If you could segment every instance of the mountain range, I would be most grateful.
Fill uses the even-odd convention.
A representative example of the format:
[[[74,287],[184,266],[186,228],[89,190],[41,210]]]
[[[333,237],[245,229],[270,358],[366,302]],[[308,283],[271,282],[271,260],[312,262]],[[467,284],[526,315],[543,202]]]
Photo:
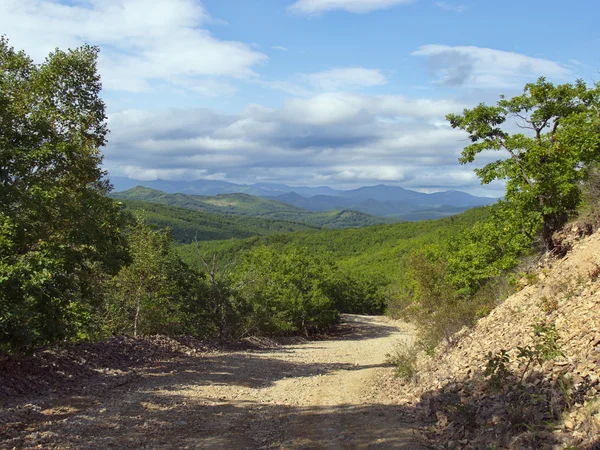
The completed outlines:
[[[259,183],[250,185],[244,185],[221,181],[210,180],[180,181],[159,180],[147,181],[133,180],[122,177],[111,177],[115,192],[127,190],[137,186],[141,186],[171,194],[180,194],[210,196],[239,193],[250,196],[266,198],[314,212],[337,210],[354,210],[375,216],[391,218],[399,220],[413,220],[434,219],[456,214],[468,209],[493,203],[498,199],[474,196],[464,192],[453,190],[428,194],[406,189],[396,186],[378,185],[349,190],[336,190],[327,186],[313,187],[300,186],[296,187],[280,184]],[[135,200],[145,200],[138,196]]]
[[[173,221],[183,219],[191,223],[201,224],[204,230],[217,228],[215,224],[230,227],[233,233],[241,237],[240,230],[244,228],[252,228],[252,235],[270,234],[279,230],[283,232],[311,228],[346,228],[396,222],[394,218],[376,217],[362,212],[351,210],[331,210],[314,212],[276,200],[238,193],[234,194],[222,194],[215,196],[205,196],[176,193],[172,194],[140,186],[122,192],[114,192],[109,196],[121,200],[127,208],[149,210],[155,215],[153,219],[156,224],[166,224],[169,216]],[[186,210],[197,214],[182,213]],[[163,208],[157,209],[158,204]],[[253,223],[250,219],[256,219]],[[302,223],[303,227],[298,228]],[[207,227],[208,222],[211,226]]]

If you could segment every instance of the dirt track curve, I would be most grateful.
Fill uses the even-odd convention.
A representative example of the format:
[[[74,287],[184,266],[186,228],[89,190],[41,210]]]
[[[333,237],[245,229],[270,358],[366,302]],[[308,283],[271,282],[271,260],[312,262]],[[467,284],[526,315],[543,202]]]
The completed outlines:
[[[127,384],[110,389],[101,396],[69,396],[55,401],[41,412],[42,421],[26,425],[38,444],[43,448],[130,449],[358,449],[419,449],[410,425],[407,411],[395,406],[393,399],[374,387],[379,371],[385,370],[386,356],[398,341],[410,339],[409,333],[397,324],[381,317],[346,315],[340,331],[330,339],[302,342],[269,349],[219,352],[163,362]]]

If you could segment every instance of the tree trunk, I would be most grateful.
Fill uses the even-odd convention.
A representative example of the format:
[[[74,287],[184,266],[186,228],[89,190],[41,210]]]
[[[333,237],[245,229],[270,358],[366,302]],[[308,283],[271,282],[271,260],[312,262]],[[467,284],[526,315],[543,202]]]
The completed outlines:
[[[137,329],[138,321],[141,305],[141,286],[138,290],[136,297],[136,310],[134,320],[134,331],[133,336],[137,338]]]
[[[542,235],[545,248],[547,252],[551,252],[555,248],[555,244],[553,240],[554,228],[551,223],[547,222],[545,218],[544,219],[543,230]]]

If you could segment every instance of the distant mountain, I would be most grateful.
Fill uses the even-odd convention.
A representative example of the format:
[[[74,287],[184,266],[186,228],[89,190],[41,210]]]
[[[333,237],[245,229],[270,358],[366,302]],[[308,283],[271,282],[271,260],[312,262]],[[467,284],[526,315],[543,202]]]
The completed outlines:
[[[273,198],[280,201],[312,211],[323,211],[333,209],[350,209],[381,217],[392,217],[402,220],[414,220],[435,219],[458,213],[474,207],[487,205],[496,201],[496,199],[477,197],[458,191],[452,191],[430,194],[416,192],[397,187],[383,186],[375,186],[367,188],[361,188],[354,191],[346,191],[343,197],[320,195],[306,198],[293,193],[284,194]]]
[[[304,209],[277,201],[241,193],[231,194],[223,194],[212,196],[191,195],[182,193],[169,193],[141,186],[137,186],[124,192],[116,192],[111,194],[112,197],[120,199],[139,200],[170,205],[203,212],[261,217],[270,217],[288,215],[301,214],[308,212]]]
[[[258,183],[251,185],[242,185],[223,181],[211,180],[180,181],[158,180],[145,181],[143,180],[134,180],[124,177],[109,177],[115,192],[120,192],[125,191],[137,186],[141,186],[169,193],[183,193],[193,195],[197,195],[212,196],[221,194],[242,193],[262,197],[269,197],[276,196],[291,192],[296,192],[301,195],[305,196],[324,195],[335,195],[340,192],[328,187],[292,187],[282,184],[262,183]]]
[[[243,194],[222,194],[215,196],[204,196],[183,194],[179,193],[171,194],[144,187],[138,186],[123,192],[115,192],[110,195],[114,198],[126,201],[141,201],[183,208],[194,211],[232,216],[241,216],[286,221],[313,227],[341,228],[356,227],[385,223],[392,223],[398,220],[372,216],[362,212],[342,209],[314,212],[276,200]]]
[[[387,217],[402,220],[419,220],[444,217],[471,208],[494,203],[497,199],[485,197],[478,197],[456,190],[428,194],[414,191],[395,186],[380,185],[363,187],[352,190],[337,190],[327,187],[292,187],[284,184],[258,183],[251,185],[242,185],[221,181],[210,180],[182,181],[167,181],[163,180],[145,181],[138,181],[113,176],[112,180],[116,191],[131,189],[133,183],[170,194],[181,194],[211,196],[248,194],[247,195],[269,199],[314,212],[320,212],[334,210],[353,210],[380,217]],[[243,203],[252,203],[251,209],[253,215],[267,213],[254,210],[258,201],[246,199]]]

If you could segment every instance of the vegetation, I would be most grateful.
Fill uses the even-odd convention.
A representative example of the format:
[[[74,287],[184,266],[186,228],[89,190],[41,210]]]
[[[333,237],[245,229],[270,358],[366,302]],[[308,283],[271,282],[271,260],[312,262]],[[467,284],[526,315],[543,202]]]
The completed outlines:
[[[512,219],[519,221],[523,231],[532,237],[541,226],[543,241],[547,250],[553,250],[552,235],[564,225],[571,214],[575,212],[581,201],[580,181],[584,179],[591,165],[600,155],[600,117],[597,110],[600,105],[600,84],[589,90],[581,79],[575,84],[565,84],[556,86],[542,78],[535,83],[527,84],[522,95],[509,99],[502,97],[496,107],[482,104],[459,115],[449,114],[447,118],[453,128],[459,128],[468,132],[472,143],[463,150],[460,163],[473,162],[478,154],[486,150],[506,151],[510,157],[490,163],[475,171],[484,184],[497,179],[506,180],[506,200],[514,212]],[[528,132],[511,134],[502,128],[508,118],[516,118],[518,126]]]
[[[539,231],[546,250],[554,249],[553,235],[581,205],[582,196],[589,199],[590,182],[583,184],[583,180],[595,180],[594,164],[600,156],[600,119],[597,112],[600,99],[600,85],[589,90],[583,82],[555,86],[541,78],[536,83],[525,85],[524,94],[509,100],[502,97],[497,106],[480,105],[459,115],[449,114],[447,118],[452,126],[468,131],[471,142],[462,152],[461,163],[473,162],[478,154],[487,150],[506,151],[509,156],[474,170],[484,184],[499,179],[507,181],[505,199],[490,209],[490,216],[458,234],[455,240],[430,243],[413,251],[398,287],[396,298],[389,303],[399,314],[419,325],[421,346],[429,351],[442,340],[452,343],[456,332],[464,326],[469,326],[492,309],[508,293],[511,280],[508,272],[518,265],[521,257],[532,251]],[[529,130],[528,134],[507,132],[502,127],[511,116],[517,118],[519,127]]]
[[[42,65],[35,65],[25,53],[15,51],[3,36],[0,40],[0,350],[11,351],[64,339],[88,336],[91,315],[101,301],[100,287],[105,279],[116,273],[128,259],[127,246],[122,231],[123,217],[118,206],[106,196],[110,186],[102,178],[100,147],[104,145],[107,132],[105,106],[98,96],[101,85],[96,70],[97,47],[85,46],[73,51],[51,53]]]
[[[583,82],[556,86],[542,79],[525,87],[524,94],[509,100],[502,98],[495,107],[483,105],[448,118],[452,126],[468,131],[472,143],[464,149],[460,162],[472,162],[483,150],[504,150],[510,156],[475,170],[484,184],[499,178],[507,182],[505,201],[441,220],[353,227],[386,221],[353,211],[311,212],[273,200],[237,194],[208,197],[163,193],[141,187],[116,195],[126,206],[108,197],[110,187],[100,166],[107,129],[96,65],[98,49],[90,46],[51,54],[42,65],[36,65],[22,52],[15,52],[4,38],[0,39],[0,352],[14,352],[58,342],[97,339],[113,334],[184,333],[203,338],[239,339],[250,334],[307,334],[319,332],[337,322],[340,312],[373,313],[388,312],[416,322],[420,330],[420,347],[430,351],[442,340],[452,343],[456,332],[490,311],[510,286],[508,274],[541,236],[547,250],[554,247],[552,235],[584,201],[592,215],[597,210],[600,86],[588,89]],[[547,345],[520,349],[522,358],[538,363],[552,344],[552,328],[540,328],[537,337]],[[404,376],[412,376],[414,349],[397,355]],[[501,127],[509,117],[517,117],[529,134],[510,134]],[[490,376],[501,376],[505,354],[490,361]]]
[[[232,194],[223,194],[215,196],[207,196],[180,194],[170,194],[139,186],[127,191],[110,194],[114,198],[125,200],[135,200],[179,207],[202,212],[221,214],[229,216],[248,216],[265,219],[273,219],[307,225],[307,227],[320,228],[339,228],[360,227],[369,225],[396,222],[395,219],[377,217],[361,212],[347,209],[313,212],[275,200],[258,197],[240,193]],[[280,232],[292,231],[281,228]],[[248,222],[251,227],[256,225]],[[297,224],[295,229],[301,229]]]
[[[172,244],[172,239],[168,233],[157,231],[148,226],[142,216],[137,216],[127,235],[131,259],[131,263],[123,267],[119,273],[109,281],[105,287],[105,304],[102,309],[103,318],[98,321],[105,326],[106,334],[147,334],[151,333],[178,334],[188,333],[198,335],[204,332],[203,326],[209,326],[204,318],[203,295],[206,290],[205,277],[184,264],[177,255]]]
[[[243,238],[278,233],[309,230],[319,228],[302,224],[280,220],[246,216],[227,216],[219,214],[201,212],[183,208],[141,201],[129,200],[121,201],[127,211],[143,211],[146,220],[151,224],[161,229],[168,228],[175,241],[179,243],[191,243],[195,241],[223,240],[235,238]]]
[[[533,330],[532,335],[534,342],[533,346],[528,345],[521,347],[517,347],[517,359],[519,362],[519,366],[523,367],[520,377],[516,377],[510,370],[510,357],[509,352],[503,349],[495,355],[491,352],[488,353],[486,366],[484,374],[489,380],[490,385],[497,389],[501,388],[506,384],[510,377],[517,378],[520,385],[522,385],[525,378],[529,373],[530,369],[536,364],[541,367],[547,361],[554,360],[565,356],[560,349],[560,340],[555,325],[544,322],[538,322],[532,326]]]
[[[324,254],[315,254],[304,248],[289,246],[281,251],[275,251],[266,247],[259,247],[246,254],[235,275],[234,282],[238,289],[241,302],[246,308],[243,327],[246,333],[302,333],[306,334],[324,329],[337,321],[340,314],[330,293],[332,277],[336,269],[334,262]]]
[[[197,248],[204,255],[215,255],[220,265],[229,264],[239,260],[242,253],[255,247],[263,245],[277,249],[289,244],[307,248],[317,252],[329,252],[340,267],[363,277],[388,283],[400,276],[399,268],[402,260],[406,259],[411,250],[432,243],[454,239],[461,231],[469,228],[489,215],[488,208],[476,208],[460,215],[440,220],[415,223],[402,223],[338,230],[330,229],[264,236],[235,240],[203,242],[196,244],[184,246],[179,249],[182,258],[192,266],[199,266],[201,262],[198,257]]]

